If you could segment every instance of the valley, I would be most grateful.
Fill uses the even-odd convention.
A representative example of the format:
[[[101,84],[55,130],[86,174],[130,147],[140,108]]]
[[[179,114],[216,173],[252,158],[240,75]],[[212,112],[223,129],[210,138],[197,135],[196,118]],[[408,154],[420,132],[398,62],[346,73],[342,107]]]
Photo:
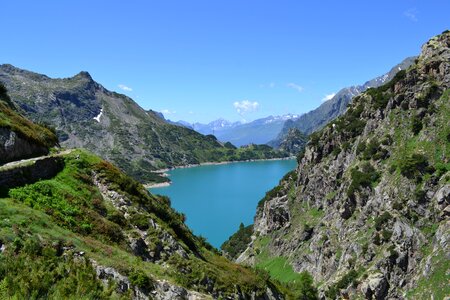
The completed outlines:
[[[450,300],[450,30],[446,30],[450,4],[383,0],[375,3],[229,1],[225,2],[192,1],[119,3],[90,1],[38,2],[28,0],[3,2],[1,23],[3,28],[0,69],[0,299],[257,300],[385,300]]]

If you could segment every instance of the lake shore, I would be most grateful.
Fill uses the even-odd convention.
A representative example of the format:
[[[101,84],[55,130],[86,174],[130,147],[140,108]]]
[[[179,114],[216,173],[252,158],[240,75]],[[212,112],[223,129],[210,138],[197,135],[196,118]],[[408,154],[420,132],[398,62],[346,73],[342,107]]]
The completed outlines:
[[[207,162],[196,164],[191,164],[179,166],[176,166],[169,168],[153,171],[153,173],[160,173],[158,174],[165,177],[169,177],[169,174],[167,172],[172,170],[179,169],[198,167],[203,166],[222,165],[236,163],[249,162],[268,161],[285,160],[289,160],[297,158],[295,156],[291,156],[289,157],[280,158],[260,159],[254,159],[239,161],[234,161],[212,162]],[[167,182],[157,183],[152,183],[144,184],[145,189],[164,187],[170,186],[171,182],[171,181]]]
[[[168,182],[156,183],[148,184],[144,184],[144,186],[146,189],[155,188],[165,187],[170,186],[171,182],[170,181]]]

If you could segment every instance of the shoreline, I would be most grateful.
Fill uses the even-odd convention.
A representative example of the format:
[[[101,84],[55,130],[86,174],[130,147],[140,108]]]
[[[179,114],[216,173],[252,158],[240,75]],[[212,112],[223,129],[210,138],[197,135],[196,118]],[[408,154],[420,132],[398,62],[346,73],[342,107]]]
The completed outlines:
[[[154,188],[156,188],[165,187],[170,186],[171,182],[161,182],[161,183],[145,184],[142,185],[147,189]]]
[[[153,171],[153,173],[158,173],[160,176],[169,177],[169,173],[168,175],[167,172],[172,170],[189,168],[205,166],[220,165],[236,163],[249,162],[269,161],[284,160],[289,160],[294,159],[297,157],[295,156],[289,156],[291,157],[278,158],[258,159],[254,159],[239,161],[234,161],[212,162],[207,162],[196,164],[191,164],[179,166],[175,166],[170,168],[162,169]],[[171,185],[171,181],[167,182],[157,183],[149,183],[143,185],[147,189],[153,188],[166,187]]]

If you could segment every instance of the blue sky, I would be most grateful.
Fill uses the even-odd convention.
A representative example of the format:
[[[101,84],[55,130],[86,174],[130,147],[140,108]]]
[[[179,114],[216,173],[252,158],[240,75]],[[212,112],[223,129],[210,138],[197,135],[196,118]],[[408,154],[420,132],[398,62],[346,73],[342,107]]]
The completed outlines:
[[[163,111],[169,119],[206,122],[222,117],[231,120],[251,120],[265,116],[289,113],[301,114],[319,106],[325,96],[337,92],[340,88],[360,83],[384,73],[407,56],[419,54],[421,45],[431,37],[449,28],[450,1],[417,1],[413,0],[379,1],[255,1],[251,0],[203,1],[101,1],[16,0],[2,1],[0,23],[2,29],[2,44],[0,48],[0,63],[7,63],[53,77],[70,77],[82,70],[88,71],[94,79],[109,89],[121,92],[131,97],[144,108]]]

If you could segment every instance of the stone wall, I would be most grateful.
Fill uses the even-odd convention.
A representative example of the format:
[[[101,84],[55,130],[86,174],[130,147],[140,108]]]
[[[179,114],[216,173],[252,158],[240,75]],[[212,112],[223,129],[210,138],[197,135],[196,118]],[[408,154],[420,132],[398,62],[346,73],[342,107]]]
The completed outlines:
[[[34,161],[36,162],[30,162],[30,164],[14,167],[4,170],[0,170],[0,189],[4,191],[14,187],[21,186],[26,184],[30,184],[42,179],[48,179],[54,177],[57,173],[63,169],[64,165],[64,161],[62,157],[47,157]]]
[[[0,130],[0,165],[9,162],[28,158],[40,156],[48,154],[48,149],[43,146],[35,144],[21,137],[15,132],[8,128],[2,127]]]

